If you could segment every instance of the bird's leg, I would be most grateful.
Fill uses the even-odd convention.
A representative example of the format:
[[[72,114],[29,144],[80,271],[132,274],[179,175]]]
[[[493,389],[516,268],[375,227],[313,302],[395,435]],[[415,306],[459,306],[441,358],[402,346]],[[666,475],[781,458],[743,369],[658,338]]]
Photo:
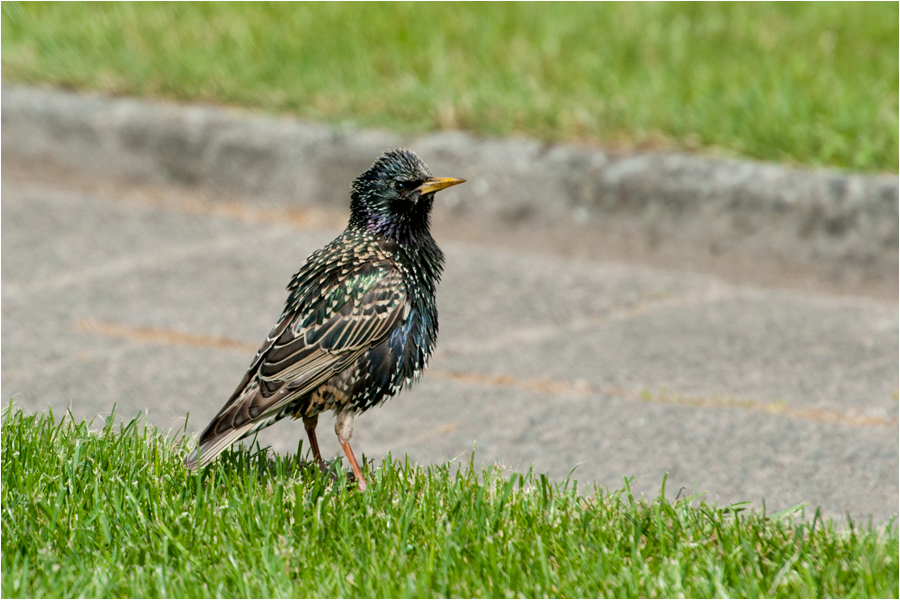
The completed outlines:
[[[353,417],[352,411],[344,409],[337,414],[335,425],[335,431],[339,442],[346,454],[358,483],[358,488],[361,493],[367,488],[367,484],[348,440],[352,437],[353,429],[352,425]]]
[[[338,440],[345,452],[348,458],[354,474],[358,482],[358,488],[360,492],[366,491],[367,486],[366,481],[362,474],[361,470],[356,459],[349,442],[343,439],[339,435]]]
[[[316,436],[315,431],[318,421],[318,415],[311,418],[303,418],[304,426],[309,440],[313,455],[313,457],[321,472],[326,472],[326,466],[321,455]]]

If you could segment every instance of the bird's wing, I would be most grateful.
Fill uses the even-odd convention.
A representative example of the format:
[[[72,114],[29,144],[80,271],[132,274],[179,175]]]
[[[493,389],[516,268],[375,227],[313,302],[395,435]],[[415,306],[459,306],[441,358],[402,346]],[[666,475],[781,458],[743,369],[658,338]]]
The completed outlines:
[[[201,466],[207,464],[232,443],[275,422],[292,410],[291,403],[298,398],[310,393],[327,380],[352,365],[365,351],[382,343],[409,309],[402,277],[392,262],[384,260],[357,264],[334,264],[326,269],[310,269],[301,271],[288,288],[291,293],[282,316],[260,348],[252,364],[233,395],[201,435],[199,452],[190,456],[186,463],[189,467],[197,464],[197,453],[202,457]]]

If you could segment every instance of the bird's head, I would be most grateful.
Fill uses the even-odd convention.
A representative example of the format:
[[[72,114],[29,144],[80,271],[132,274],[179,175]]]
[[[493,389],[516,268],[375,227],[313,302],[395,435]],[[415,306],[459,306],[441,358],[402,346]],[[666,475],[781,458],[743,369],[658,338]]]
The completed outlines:
[[[430,170],[416,154],[406,149],[396,149],[383,153],[371,167],[353,181],[351,195],[351,226],[366,228],[374,232],[403,241],[415,241],[420,235],[428,233],[429,217],[435,193],[440,190],[464,182],[464,179],[432,177]]]

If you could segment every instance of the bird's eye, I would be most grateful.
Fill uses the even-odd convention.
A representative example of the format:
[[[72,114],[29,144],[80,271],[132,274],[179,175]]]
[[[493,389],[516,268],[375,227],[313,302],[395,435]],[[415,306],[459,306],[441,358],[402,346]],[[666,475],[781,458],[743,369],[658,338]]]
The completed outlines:
[[[416,187],[416,183],[411,181],[398,181],[394,183],[395,190],[402,192],[408,192]]]

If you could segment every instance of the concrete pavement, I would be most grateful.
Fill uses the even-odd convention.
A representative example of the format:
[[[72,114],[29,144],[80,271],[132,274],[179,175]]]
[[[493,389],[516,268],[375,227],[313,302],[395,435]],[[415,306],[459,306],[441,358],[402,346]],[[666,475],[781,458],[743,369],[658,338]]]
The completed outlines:
[[[762,273],[765,284],[778,272],[794,286],[798,273],[815,285],[858,292],[861,288],[896,301],[898,285],[898,180],[896,174],[865,174],[690,154],[614,152],[584,145],[548,144],[529,138],[483,138],[456,130],[404,135],[397,132],[309,122],[230,107],[98,95],[2,84],[2,134],[5,161],[9,155],[45,165],[51,163],[96,177],[197,188],[219,196],[244,195],[256,202],[272,201],[304,210],[347,203],[347,183],[371,164],[373,158],[388,147],[406,146],[423,155],[435,173],[464,176],[471,182],[467,189],[444,191],[439,219],[449,216],[485,226],[488,239],[507,227],[559,231],[553,246],[569,245],[576,255],[596,245],[595,238],[607,240],[603,251],[681,269],[686,262],[747,281]]]
[[[896,303],[875,298],[793,292],[739,284],[716,276],[560,257],[550,253],[462,241],[450,221],[442,222],[436,236],[447,254],[447,270],[438,295],[441,323],[438,352],[420,385],[357,419],[354,447],[374,459],[389,452],[424,463],[446,461],[477,449],[476,460],[525,471],[530,465],[559,479],[577,465],[576,479],[617,488],[625,475],[637,477],[633,489],[655,495],[665,472],[673,495],[682,486],[708,492],[707,499],[720,503],[749,500],[775,510],[806,501],[829,516],[888,519],[898,507],[898,312]],[[228,397],[281,308],[287,281],[306,256],[340,232],[343,213],[306,213],[239,203],[214,205],[170,188],[82,188],[63,181],[6,175],[2,186],[2,400],[33,410],[71,411],[77,418],[109,414],[114,404],[123,419],[145,410],[150,422],[163,428],[180,427],[189,411],[191,432],[201,428]],[[280,452],[294,451],[303,429],[291,421],[269,429],[259,439]],[[323,452],[336,455],[339,450],[327,418],[319,426]]]

